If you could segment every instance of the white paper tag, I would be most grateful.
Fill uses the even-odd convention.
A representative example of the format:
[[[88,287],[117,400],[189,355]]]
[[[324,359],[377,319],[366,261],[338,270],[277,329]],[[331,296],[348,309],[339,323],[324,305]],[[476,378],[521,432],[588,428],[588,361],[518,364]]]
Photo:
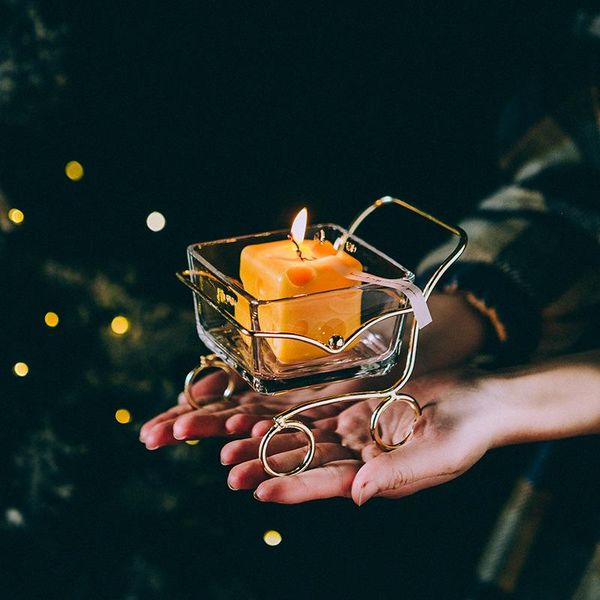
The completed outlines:
[[[362,272],[352,272],[345,274],[346,278],[366,283],[371,283],[381,285],[395,289],[404,294],[409,300],[415,316],[419,329],[421,329],[430,323],[432,319],[426,300],[420,288],[411,282],[401,278],[397,279],[389,279]]]

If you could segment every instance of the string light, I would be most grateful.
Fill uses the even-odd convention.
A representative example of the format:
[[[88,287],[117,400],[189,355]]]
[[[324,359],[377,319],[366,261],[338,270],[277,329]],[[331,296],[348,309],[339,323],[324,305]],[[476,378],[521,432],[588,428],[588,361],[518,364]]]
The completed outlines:
[[[14,364],[13,369],[14,374],[19,377],[26,377],[29,372],[29,368],[27,364],[23,362],[18,362]]]
[[[8,213],[8,217],[10,221],[11,221],[15,224],[21,224],[24,220],[24,213],[19,209],[15,208],[11,208]]]
[[[68,178],[72,181],[78,181],[82,179],[84,175],[84,170],[82,165],[77,161],[69,161],[65,167],[65,173]]]
[[[146,224],[149,229],[154,232],[158,232],[165,228],[166,220],[163,214],[159,212],[155,211],[147,216],[146,220]]]
[[[187,445],[194,446],[198,444],[200,440],[196,439],[194,440],[186,440],[185,442]]]
[[[56,327],[59,323],[59,316],[54,312],[50,311],[45,314],[44,319],[45,323],[48,327],[52,328]]]
[[[263,541],[269,546],[276,546],[280,544],[282,540],[282,536],[278,531],[274,530],[269,530],[264,533],[263,537]]]
[[[122,408],[118,409],[115,413],[115,419],[118,423],[122,424],[126,424],[130,422],[132,418],[129,410]]]
[[[128,319],[122,315],[118,315],[112,319],[110,326],[113,332],[117,335],[123,335],[129,330],[130,326]]]

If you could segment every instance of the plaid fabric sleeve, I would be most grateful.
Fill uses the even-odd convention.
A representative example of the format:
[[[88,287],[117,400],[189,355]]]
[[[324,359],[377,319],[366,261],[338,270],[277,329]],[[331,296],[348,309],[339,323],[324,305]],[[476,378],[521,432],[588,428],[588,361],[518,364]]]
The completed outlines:
[[[462,293],[469,302],[486,317],[490,327],[489,341],[484,353],[498,364],[518,363],[534,355],[547,356],[599,343],[600,287],[600,214],[598,204],[600,185],[600,138],[599,133],[600,113],[594,103],[594,88],[586,106],[580,97],[565,106],[555,115],[543,118],[525,132],[502,158],[504,168],[513,171],[510,183],[482,202],[461,224],[469,236],[469,245],[460,260],[441,281],[441,289],[448,293]],[[434,251],[423,260],[417,271],[425,281],[449,250],[445,246]]]

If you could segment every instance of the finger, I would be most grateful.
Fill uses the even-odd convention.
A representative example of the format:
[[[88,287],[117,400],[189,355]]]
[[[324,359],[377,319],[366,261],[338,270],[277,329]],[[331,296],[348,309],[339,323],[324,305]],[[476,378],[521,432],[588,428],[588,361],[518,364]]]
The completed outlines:
[[[226,444],[221,451],[221,463],[225,465],[236,464],[255,459],[258,455],[261,438],[255,437],[242,440],[235,440]],[[307,442],[306,434],[301,433],[281,433],[273,437],[268,447],[268,456],[301,447],[305,449]],[[316,430],[312,432],[316,442],[337,442],[338,436],[334,433]]]
[[[201,411],[204,414],[211,414],[223,412],[223,411],[232,409],[239,410],[239,404],[231,400],[223,400],[222,398],[213,396],[211,397],[205,397],[198,399],[199,408],[197,410]]]
[[[371,439],[370,432],[365,426],[365,421],[357,421],[354,428],[350,428],[347,424],[348,419],[342,414],[337,417],[322,419],[314,422],[312,425],[315,430],[333,431],[340,437],[342,445],[346,446],[360,452],[366,447],[370,445]]]
[[[148,450],[154,450],[160,447],[181,443],[173,435],[173,424],[176,419],[172,418],[156,424],[150,429],[146,433],[143,440]]]
[[[260,460],[254,459],[235,466],[231,470],[228,477],[228,486],[233,489],[254,489],[262,482],[272,477],[266,473]],[[330,462],[351,458],[352,452],[336,443],[320,443],[316,445],[314,457],[311,462],[309,468],[315,468]],[[275,471],[282,472],[291,470],[302,462],[306,454],[306,448],[298,448],[273,455],[269,459],[269,464]]]
[[[147,421],[142,427],[139,434],[140,441],[145,442],[146,435],[155,425],[163,421],[169,420],[192,410],[191,407],[182,405],[177,405]]]
[[[266,419],[263,416],[263,420],[258,421],[252,429],[251,434],[254,437],[261,437],[265,435],[271,428],[274,424],[274,419],[270,418]],[[296,416],[295,419],[299,420],[312,428],[313,426],[312,422],[302,416]]]
[[[334,432],[337,430],[337,426],[338,420],[337,416],[333,416],[335,417],[323,418],[313,422],[313,426],[321,430]]]
[[[291,504],[334,497],[349,497],[351,493],[352,481],[363,463],[357,460],[339,460],[325,465],[290,477],[279,477],[266,480],[259,485],[254,494],[257,499],[264,502],[273,502],[287,504]]]
[[[194,401],[195,405],[193,407],[190,405],[184,392],[180,392],[178,396],[177,401],[178,405],[185,405],[191,408],[196,409],[199,407],[203,408],[211,405],[215,403],[223,400],[223,396],[220,394],[209,394],[199,395],[194,397]]]
[[[225,424],[225,427],[228,433],[237,434],[245,434],[250,433],[255,425],[260,422],[264,421],[267,415],[263,414],[251,414],[237,413],[228,419]],[[270,422],[272,425],[272,420]]]
[[[220,369],[216,371],[205,375],[194,384],[191,389],[192,397],[195,398],[207,395],[212,396],[217,395],[221,396],[227,387],[229,382],[229,374]],[[235,391],[248,386],[236,373],[231,373],[234,381]]]
[[[164,412],[158,415],[146,423],[140,430],[139,436],[141,441],[145,443],[147,434],[156,424],[163,422],[193,411],[194,410],[201,410],[208,413],[219,411],[232,406],[231,402],[227,401],[218,402],[214,396],[198,400],[205,403],[200,409],[194,409],[187,404],[179,404]]]
[[[365,463],[369,461],[373,459],[378,456],[384,452],[374,441],[365,445],[361,450],[361,457]]]
[[[262,398],[257,399],[256,394],[245,394],[237,394],[229,399],[224,399],[218,396],[206,396],[196,399],[195,402],[200,405],[200,409],[206,413],[214,413],[234,407],[239,407],[240,411],[250,414],[259,414],[263,415],[263,419],[267,417],[271,417],[281,410],[280,406],[271,404],[268,399]]]
[[[219,413],[207,414],[200,410],[193,411],[189,410],[183,413],[180,418],[176,416],[157,423],[145,433],[143,441],[148,449],[153,450],[165,446],[179,443],[184,440],[202,437],[223,436],[228,434],[224,424],[238,408],[234,408]]]
[[[356,476],[352,488],[352,498],[359,507],[374,496],[397,498],[406,496],[426,488],[446,482],[460,475],[484,453],[467,457],[457,449],[450,448],[439,440],[425,441],[415,441],[411,444],[388,453],[382,453],[366,463]]]
[[[239,407],[234,407],[229,409],[213,413],[207,413],[202,410],[191,411],[180,416],[175,420],[172,426],[172,434],[175,439],[182,440],[193,438],[203,437],[224,436],[230,434],[224,426],[227,420],[239,411]]]
[[[273,418],[259,421],[252,429],[251,434],[254,437],[261,437],[265,435],[274,424]]]

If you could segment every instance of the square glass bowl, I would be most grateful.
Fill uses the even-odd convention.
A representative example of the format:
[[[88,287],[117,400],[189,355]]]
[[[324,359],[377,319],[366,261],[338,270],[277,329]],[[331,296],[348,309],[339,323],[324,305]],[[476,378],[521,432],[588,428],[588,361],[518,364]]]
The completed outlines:
[[[272,394],[302,387],[324,384],[331,381],[368,376],[378,376],[386,373],[398,362],[405,314],[411,310],[406,299],[401,293],[382,285],[358,283],[351,287],[272,300],[259,300],[244,290],[239,279],[241,251],[245,246],[287,239],[289,231],[281,230],[190,245],[187,250],[189,267],[189,286],[194,292],[195,313],[198,332],[203,343],[234,369],[258,392]],[[305,237],[330,241],[336,248],[343,242],[345,251],[361,262],[364,272],[386,278],[414,280],[414,275],[401,265],[364,241],[335,224],[322,224],[309,227]],[[311,321],[311,332],[318,331],[317,337],[308,337],[301,315],[321,320],[316,324]],[[292,344],[295,360],[282,360],[281,344]],[[273,324],[282,321],[293,324],[290,331],[272,331]],[[355,312],[353,318],[344,320],[337,317],[344,308]],[[344,331],[350,322],[357,326],[353,331]]]

